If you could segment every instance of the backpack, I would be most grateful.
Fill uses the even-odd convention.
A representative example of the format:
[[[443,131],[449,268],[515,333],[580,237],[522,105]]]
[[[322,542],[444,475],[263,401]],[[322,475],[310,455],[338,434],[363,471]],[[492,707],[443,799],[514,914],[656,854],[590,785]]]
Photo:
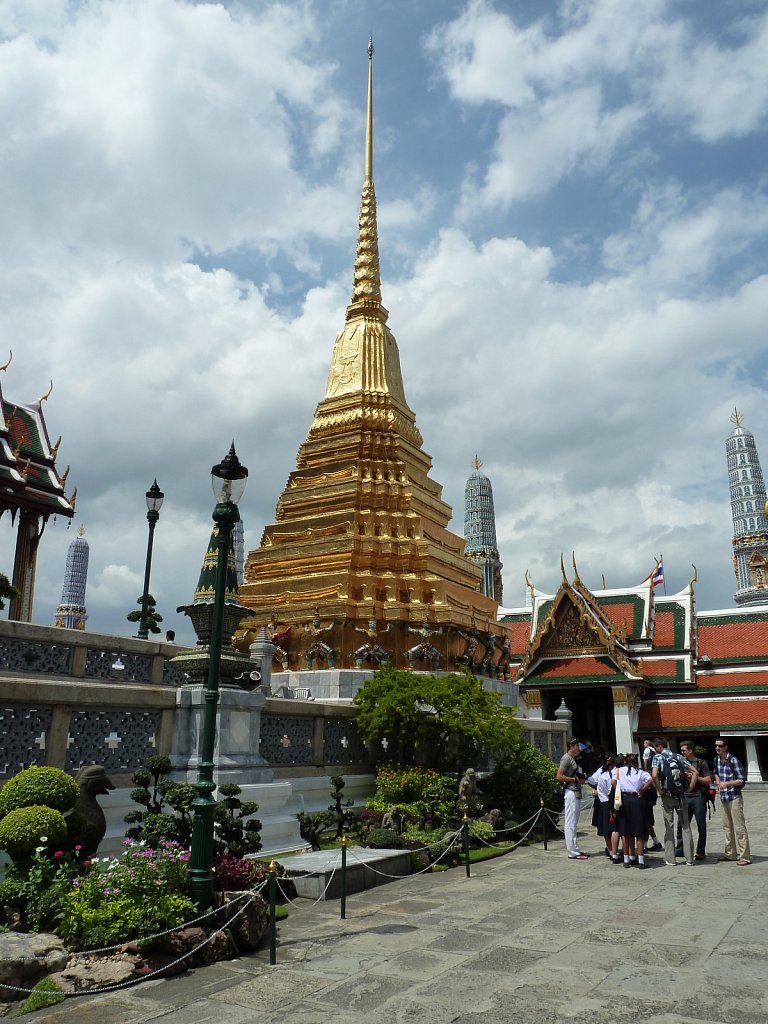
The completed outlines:
[[[680,797],[686,792],[688,785],[685,768],[685,764],[681,756],[674,754],[663,754],[660,775],[661,788],[664,795],[674,797]]]

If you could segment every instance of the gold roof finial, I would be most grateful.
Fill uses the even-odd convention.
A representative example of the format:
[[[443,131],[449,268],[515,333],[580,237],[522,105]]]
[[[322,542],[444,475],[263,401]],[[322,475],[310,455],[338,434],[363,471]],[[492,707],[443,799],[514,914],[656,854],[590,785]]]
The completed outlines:
[[[72,493],[71,497],[68,499],[70,506],[73,510],[75,509],[77,496],[77,486]]]
[[[369,61],[364,170],[364,181],[362,191],[357,245],[354,272],[352,299],[345,314],[347,321],[363,315],[373,315],[382,321],[386,322],[386,313],[381,305],[381,292],[375,191],[373,181],[373,95],[372,72],[373,42],[371,37],[368,46]]]
[[[692,563],[693,574],[691,579],[689,583],[689,594],[693,597],[693,587],[697,580],[697,570],[696,565]]]
[[[560,560],[560,564],[562,576],[562,584],[567,586],[568,584],[564,566],[564,557],[562,551],[561,553]]]
[[[369,66],[368,79],[367,107],[366,124],[365,151],[364,178],[366,182],[373,182],[373,108],[372,85],[372,61],[374,49],[371,35],[368,45]]]
[[[0,366],[0,371],[5,371],[10,365],[12,361],[13,355],[12,350],[9,349],[9,358],[6,363]]]
[[[54,462],[57,456],[60,445],[62,440],[62,436],[60,434],[58,438],[51,450],[51,457]]]
[[[60,478],[61,485],[63,490],[66,483],[67,478],[70,471],[70,465],[67,466],[63,474]]]
[[[581,583],[575,559],[575,550],[572,553],[572,561],[574,572],[574,583]]]
[[[735,427],[741,427],[743,423],[743,416],[737,408],[735,407],[733,412],[730,417],[730,421],[734,424]]]
[[[532,604],[535,598],[536,594],[534,585],[531,580],[529,574],[529,572],[526,568],[525,573],[525,582],[526,586],[530,589]]]
[[[605,590],[607,589],[605,575],[606,574],[601,574],[602,584],[602,589]]]
[[[47,392],[43,395],[41,397],[38,402],[39,405],[42,405],[42,402],[48,399],[53,389],[53,380],[50,381],[50,386]]]
[[[482,467],[483,463],[479,458],[477,452],[472,463],[474,469],[478,470]]]

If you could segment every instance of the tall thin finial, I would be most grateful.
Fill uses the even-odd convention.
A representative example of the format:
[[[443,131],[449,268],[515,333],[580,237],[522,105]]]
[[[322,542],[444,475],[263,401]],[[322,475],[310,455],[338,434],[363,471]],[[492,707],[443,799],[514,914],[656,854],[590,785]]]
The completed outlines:
[[[483,466],[482,460],[480,460],[478,455],[476,452],[474,459],[472,463],[473,467],[478,470]]]
[[[730,420],[734,425],[736,427],[740,427],[743,423],[743,416],[740,411],[736,408],[734,408],[734,412],[730,415]]]
[[[372,72],[373,43],[371,38],[368,45],[369,62],[365,149],[365,171],[362,191],[352,296],[352,300],[346,311],[346,320],[350,321],[361,316],[373,316],[381,322],[386,322],[387,313],[381,304],[381,289],[376,211],[376,200],[373,179],[373,105]]]
[[[374,50],[371,35],[368,45],[369,64],[366,125],[365,148],[365,162],[364,177],[366,182],[373,182],[373,97],[372,74],[372,61]]]

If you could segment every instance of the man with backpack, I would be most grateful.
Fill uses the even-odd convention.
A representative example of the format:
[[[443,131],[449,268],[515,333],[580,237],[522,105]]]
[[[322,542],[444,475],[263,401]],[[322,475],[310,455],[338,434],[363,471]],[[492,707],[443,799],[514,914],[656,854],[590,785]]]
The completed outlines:
[[[689,818],[688,803],[685,795],[697,774],[695,769],[680,755],[670,750],[663,741],[657,738],[653,740],[655,754],[652,760],[652,776],[661,798],[665,829],[664,847],[665,851],[665,862],[667,866],[676,866],[675,851],[675,814],[676,812],[681,826],[686,866],[694,866],[693,841]]]
[[[706,858],[707,818],[709,795],[709,787],[713,784],[713,780],[709,773],[708,763],[696,756],[694,742],[690,740],[685,740],[680,743],[680,752],[689,764],[697,773],[695,779],[691,779],[689,788],[685,795],[688,804],[689,820],[697,822],[698,836],[696,846],[695,860],[703,862]],[[676,856],[683,856],[682,834],[680,822],[678,822]]]
[[[725,838],[725,854],[720,860],[736,862],[737,866],[748,866],[751,862],[750,844],[744,817],[742,791],[746,781],[746,774],[740,761],[728,753],[727,742],[721,738],[715,741],[716,752],[713,767],[716,788],[720,797]]]

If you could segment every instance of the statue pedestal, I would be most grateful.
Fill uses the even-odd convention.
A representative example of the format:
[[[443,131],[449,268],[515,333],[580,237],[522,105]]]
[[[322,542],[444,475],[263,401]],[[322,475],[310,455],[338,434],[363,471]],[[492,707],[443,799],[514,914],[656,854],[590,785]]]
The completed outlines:
[[[263,693],[223,687],[219,691],[216,739],[214,758],[214,778],[217,784],[235,783],[241,786],[273,782],[274,776],[272,769],[259,754],[261,711],[267,701]],[[205,687],[201,685],[181,686],[177,691],[177,712],[174,718],[174,731],[171,755],[173,777],[180,781],[196,782],[198,772],[200,736],[205,703]]]

